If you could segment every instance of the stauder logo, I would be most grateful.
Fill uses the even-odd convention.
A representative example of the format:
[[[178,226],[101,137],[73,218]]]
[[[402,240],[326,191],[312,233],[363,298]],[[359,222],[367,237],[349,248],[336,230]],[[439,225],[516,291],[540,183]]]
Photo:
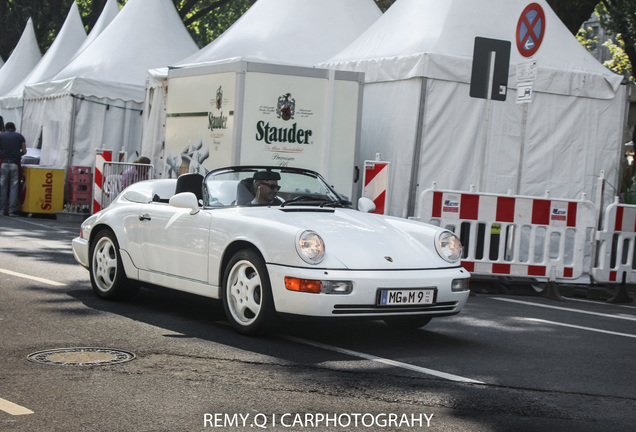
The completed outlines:
[[[296,122],[289,128],[279,128],[270,126],[269,122],[261,121],[257,121],[257,126],[256,141],[265,141],[266,144],[279,143],[311,144],[309,140],[314,132],[309,129],[299,129]]]
[[[228,117],[223,115],[223,111],[218,114],[220,115],[216,115],[212,112],[208,112],[208,128],[212,131],[216,129],[227,129],[227,123]],[[214,105],[218,111],[221,109],[223,104],[223,90],[221,85],[216,91],[216,95],[214,101]]]
[[[300,144],[313,144],[310,140],[314,132],[310,129],[301,129],[295,121],[290,127],[277,127],[263,120],[259,120],[256,125],[257,132],[255,137],[257,141],[263,141],[267,144],[279,143]],[[276,110],[277,117],[285,121],[294,119],[296,107],[295,100],[290,93],[286,93],[278,98]]]
[[[217,129],[227,129],[227,125],[228,117],[223,115],[222,111],[219,116],[215,116],[212,112],[208,112],[208,120],[209,122],[208,127],[211,131]]]

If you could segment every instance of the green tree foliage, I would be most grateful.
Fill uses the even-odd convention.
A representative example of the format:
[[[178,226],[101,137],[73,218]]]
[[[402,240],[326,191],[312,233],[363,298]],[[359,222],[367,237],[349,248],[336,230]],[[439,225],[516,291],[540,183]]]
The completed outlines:
[[[597,13],[601,19],[601,23],[606,30],[608,30],[615,35],[614,41],[607,45],[612,53],[616,68],[625,71],[620,73],[629,72],[633,74],[634,72],[633,66],[636,65],[636,2],[633,0],[603,0],[598,4]]]
[[[599,0],[546,0],[550,6],[573,35],[576,35],[583,22],[588,20],[594,11]]]
[[[623,75],[633,81],[634,81],[632,64],[625,48],[625,44],[621,34],[615,35],[616,42],[611,39],[602,44],[607,47],[612,55],[612,59],[605,62],[604,65],[615,72],[619,74]]]
[[[223,33],[228,28],[250,7],[254,4],[256,0],[223,0],[211,1],[189,0],[173,0],[182,19],[194,39],[200,47],[205,46]]]
[[[394,0],[375,0],[375,1],[377,5],[381,10],[383,12],[384,12],[396,1]]]
[[[66,0],[48,0],[44,1],[12,0],[0,1],[0,56],[6,60],[21,36],[27,21],[31,17],[33,21],[38,41],[52,41],[63,23],[68,12],[71,2]],[[41,51],[49,46],[51,42],[47,42],[45,45],[40,44]]]
[[[576,37],[579,42],[589,51],[594,50],[598,43],[598,35],[593,34],[593,28],[591,27],[585,28],[587,29],[582,28],[577,32]]]
[[[614,39],[610,39],[603,43],[603,46],[608,49],[612,57],[611,59],[603,63],[606,67],[618,74],[623,75],[633,80],[631,63],[624,49],[624,42],[620,34],[616,34]],[[593,28],[589,27],[586,29],[580,28],[576,36],[578,40],[588,51],[592,51],[598,47],[599,40],[598,35],[594,35]]]

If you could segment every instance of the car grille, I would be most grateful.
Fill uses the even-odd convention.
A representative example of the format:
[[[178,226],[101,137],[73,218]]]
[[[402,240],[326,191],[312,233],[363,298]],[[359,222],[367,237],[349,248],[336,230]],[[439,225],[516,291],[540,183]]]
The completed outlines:
[[[438,313],[450,312],[454,310],[458,302],[445,302],[429,305],[403,306],[388,306],[366,305],[335,305],[332,314],[336,315],[345,314],[376,314],[374,315],[390,314],[398,312],[421,312]]]

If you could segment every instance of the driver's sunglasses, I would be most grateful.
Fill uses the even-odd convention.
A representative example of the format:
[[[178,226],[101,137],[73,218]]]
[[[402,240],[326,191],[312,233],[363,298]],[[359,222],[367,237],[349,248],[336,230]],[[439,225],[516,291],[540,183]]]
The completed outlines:
[[[264,182],[263,182],[260,184],[267,185],[271,190],[276,191],[277,191],[281,189],[281,186]]]

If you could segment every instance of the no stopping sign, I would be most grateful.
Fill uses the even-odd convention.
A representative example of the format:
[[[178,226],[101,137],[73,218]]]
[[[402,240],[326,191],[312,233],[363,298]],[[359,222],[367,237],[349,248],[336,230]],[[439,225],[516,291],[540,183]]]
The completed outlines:
[[[544,37],[546,28],[544,11],[540,5],[536,3],[531,3],[523,11],[518,21],[516,33],[516,41],[517,47],[521,55],[525,57],[530,57],[536,53],[540,46]]]

